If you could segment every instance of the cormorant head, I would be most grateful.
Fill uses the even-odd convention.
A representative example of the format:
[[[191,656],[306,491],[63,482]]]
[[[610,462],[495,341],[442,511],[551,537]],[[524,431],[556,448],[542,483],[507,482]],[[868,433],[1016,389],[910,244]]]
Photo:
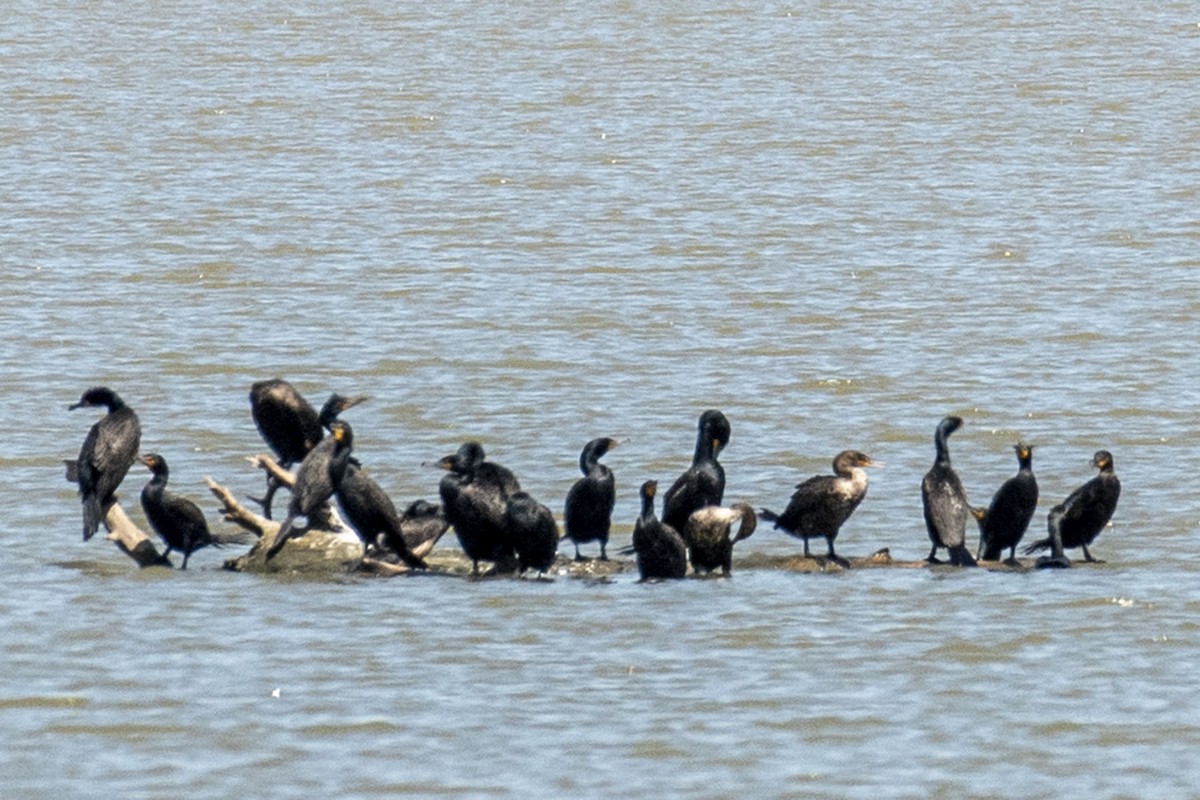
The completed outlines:
[[[168,476],[168,467],[167,463],[163,457],[156,453],[152,453],[141,456],[141,460],[150,470],[155,476]]]
[[[322,408],[319,414],[320,424],[326,428],[330,428],[332,422],[337,419],[338,415],[346,410],[367,400],[367,396],[345,397],[333,392]]]
[[[697,454],[703,451],[706,442],[711,444],[711,448],[714,456],[720,453],[723,448],[728,445],[731,435],[731,426],[728,420],[720,410],[708,409],[700,416],[698,426]]]
[[[579,463],[581,472],[586,475],[589,470],[589,465],[593,462],[604,456],[608,451],[618,446],[618,440],[611,438],[597,438],[590,441],[586,444],[581,452]]]
[[[1113,469],[1113,458],[1110,452],[1106,450],[1099,450],[1094,454],[1091,465],[1102,471],[1109,471]]]
[[[962,418],[957,416],[948,416],[941,420],[936,431],[944,436],[948,436],[959,429],[963,424]]]
[[[486,457],[484,449],[480,443],[476,441],[470,441],[463,444],[458,450],[455,455],[459,462],[460,466],[473,470],[485,461]]]
[[[330,432],[335,442],[340,446],[348,448],[352,446],[353,440],[353,434],[351,426],[343,420],[334,420],[330,425]]]
[[[403,513],[403,518],[410,519],[423,516],[433,516],[440,513],[440,506],[429,502],[423,499],[419,499],[412,502]]]
[[[112,390],[107,387],[100,386],[91,388],[85,391],[78,402],[69,406],[68,411],[83,407],[106,406],[110,412],[124,405],[120,397]]]
[[[641,485],[640,493],[643,500],[652,500],[655,498],[657,491],[657,481],[653,480],[647,480]]]
[[[853,450],[847,450],[839,454],[834,461],[834,471],[838,471],[839,462],[845,463],[847,467],[862,468],[880,468],[884,467],[884,463],[874,461],[867,455],[861,451]]]

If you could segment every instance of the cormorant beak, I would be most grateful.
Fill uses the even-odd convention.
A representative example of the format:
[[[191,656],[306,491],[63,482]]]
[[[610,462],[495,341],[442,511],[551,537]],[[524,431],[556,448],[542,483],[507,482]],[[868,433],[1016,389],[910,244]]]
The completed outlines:
[[[88,404],[82,401],[75,403],[68,406],[68,410],[75,410],[79,408],[87,406]]]
[[[448,458],[443,458],[435,462],[422,462],[421,466],[424,468],[440,469],[449,471],[452,467],[452,463],[451,459],[447,457]]]
[[[142,463],[148,467],[153,467],[153,460],[151,457],[144,455],[139,455],[139,459]]]
[[[867,459],[866,463],[860,464],[861,467],[884,468],[885,464],[879,461],[875,461],[871,459]]]
[[[368,400],[368,396],[358,396],[356,397],[348,398],[344,399],[339,408],[339,413]]]

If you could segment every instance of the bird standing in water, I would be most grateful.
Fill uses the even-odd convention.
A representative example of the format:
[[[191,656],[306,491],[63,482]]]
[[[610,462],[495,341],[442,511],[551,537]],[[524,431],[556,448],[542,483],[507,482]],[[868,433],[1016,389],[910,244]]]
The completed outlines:
[[[798,484],[787,507],[781,515],[766,509],[760,509],[760,516],[766,521],[774,523],[774,527],[803,540],[805,558],[810,557],[809,538],[817,536],[823,537],[827,540],[828,558],[844,567],[849,567],[849,561],[835,554],[834,543],[840,529],[864,499],[868,486],[868,477],[864,468],[882,466],[860,451],[847,450],[837,454],[832,463],[834,475],[822,475],[814,476]]]
[[[951,464],[947,438],[963,425],[962,419],[955,416],[948,416],[939,423],[935,433],[936,458],[933,465],[924,477],[922,484],[922,497],[925,521],[932,546],[927,560],[931,563],[940,563],[936,557],[937,548],[947,548],[950,563],[956,566],[977,566],[965,545],[965,529],[969,508],[966,492],[958,475]]]
[[[607,560],[606,548],[610,533],[612,512],[615,502],[615,481],[612,471],[598,460],[617,445],[617,440],[610,438],[597,438],[588,442],[581,452],[579,464],[583,476],[573,484],[566,497],[564,517],[565,535],[575,545],[575,561],[585,560],[579,551],[579,544],[594,541],[600,542],[600,560]]]
[[[114,494],[137,456],[140,445],[140,424],[136,413],[112,390],[106,387],[93,387],[84,392],[78,402],[69,406],[69,410],[85,407],[106,406],[108,413],[92,426],[82,445],[78,456],[76,473],[83,510],[82,540],[87,541],[96,533],[106,514],[108,508],[115,500]]]
[[[999,560],[1006,548],[1010,550],[1008,564],[1016,563],[1015,550],[1025,533],[1036,510],[1038,498],[1038,485],[1032,470],[1032,446],[1022,443],[1013,445],[1017,455],[1019,468],[1016,475],[1006,480],[997,491],[986,511],[972,508],[972,514],[976,517],[980,531],[980,545],[977,558],[989,561]]]
[[[152,453],[142,457],[142,461],[151,471],[152,477],[143,488],[141,494],[141,506],[151,526],[167,546],[163,559],[173,550],[183,554],[183,561],[180,569],[185,571],[191,554],[202,547],[246,543],[246,535],[238,534],[230,536],[212,534],[209,529],[204,514],[194,502],[167,489],[170,467],[161,455]]]
[[[752,506],[744,502],[739,502],[730,507],[707,506],[693,512],[689,518],[683,536],[694,572],[710,573],[719,567],[726,576],[731,575],[733,546],[736,542],[750,537],[756,529],[757,516]],[[735,523],[739,523],[738,533],[731,537],[732,527]]]
[[[707,505],[721,505],[726,482],[724,469],[717,459],[723,448],[728,444],[731,434],[731,426],[724,414],[718,410],[706,410],[699,419],[696,445],[692,465],[672,485],[663,496],[663,523],[678,531],[683,530],[692,512]]]
[[[640,493],[642,503],[641,512],[635,523],[632,541],[640,576],[643,581],[657,579],[683,579],[687,574],[687,548],[682,537],[674,528],[657,519],[654,508],[654,501],[657,491],[657,481],[649,480],[642,485]]]
[[[1091,465],[1099,470],[1099,474],[1075,490],[1060,504],[1051,509],[1047,521],[1050,537],[1028,545],[1022,552],[1028,554],[1051,549],[1050,566],[1068,564],[1063,550],[1067,548],[1082,547],[1085,561],[1098,562],[1089,552],[1088,547],[1108,524],[1114,513],[1120,496],[1121,484],[1114,467],[1113,457],[1108,450],[1100,450],[1094,454]]]

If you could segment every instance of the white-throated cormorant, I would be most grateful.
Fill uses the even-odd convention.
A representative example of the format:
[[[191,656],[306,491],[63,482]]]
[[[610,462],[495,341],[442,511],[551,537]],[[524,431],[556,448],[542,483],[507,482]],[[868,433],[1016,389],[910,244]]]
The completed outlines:
[[[834,542],[841,528],[866,496],[869,480],[864,468],[882,466],[860,451],[846,449],[833,458],[832,466],[834,474],[813,476],[798,484],[784,512],[779,515],[765,508],[759,512],[765,521],[773,522],[775,528],[803,540],[805,557],[810,557],[809,538],[822,537],[827,540],[828,558],[845,567],[849,567],[849,562],[835,553]]]
[[[114,499],[114,494],[138,454],[141,430],[137,415],[114,391],[106,387],[93,387],[83,393],[79,402],[69,406],[69,410],[85,407],[105,406],[108,413],[94,424],[85,438],[78,456],[76,473],[83,510],[82,536],[85,541],[95,534]]]
[[[693,571],[697,573],[709,573],[718,568],[727,576],[731,574],[733,545],[738,541],[749,538],[757,526],[757,516],[752,506],[744,502],[738,502],[729,507],[717,506],[706,506],[695,511],[690,515],[683,534]],[[737,534],[731,537],[732,526],[739,522]]]

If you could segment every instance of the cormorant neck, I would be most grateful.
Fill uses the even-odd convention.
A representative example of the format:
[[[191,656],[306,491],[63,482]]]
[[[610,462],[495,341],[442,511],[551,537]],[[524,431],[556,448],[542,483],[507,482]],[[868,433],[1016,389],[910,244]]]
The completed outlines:
[[[651,521],[655,518],[654,501],[654,496],[643,496],[642,500],[641,519],[644,523]]]
[[[950,454],[948,444],[948,433],[939,428],[936,434],[935,439],[936,454],[935,463],[948,466],[950,465]]]

